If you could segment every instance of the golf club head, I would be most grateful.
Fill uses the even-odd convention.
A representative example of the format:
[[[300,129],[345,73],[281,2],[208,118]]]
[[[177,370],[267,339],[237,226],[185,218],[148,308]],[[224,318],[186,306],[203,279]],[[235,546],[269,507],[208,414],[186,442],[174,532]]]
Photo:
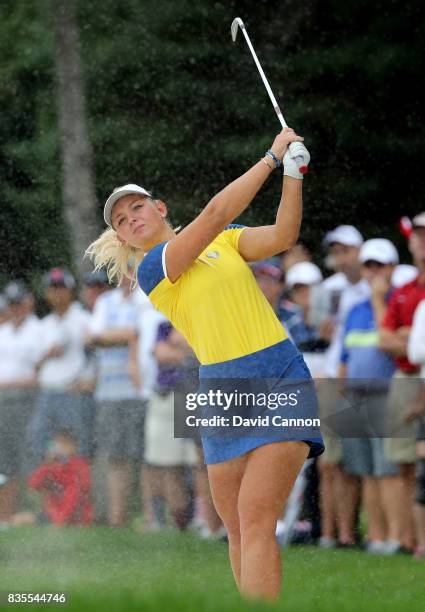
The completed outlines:
[[[235,42],[237,37],[238,27],[244,28],[245,27],[243,22],[241,18],[238,17],[233,20],[231,27],[231,34],[233,42]]]

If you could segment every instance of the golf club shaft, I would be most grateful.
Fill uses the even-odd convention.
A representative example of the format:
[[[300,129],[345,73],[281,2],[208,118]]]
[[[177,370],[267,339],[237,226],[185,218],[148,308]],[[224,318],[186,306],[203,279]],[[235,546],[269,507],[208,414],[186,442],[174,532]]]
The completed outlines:
[[[253,47],[245,27],[242,27],[242,31],[255,62],[259,71],[261,77],[268,93],[276,113],[283,128],[287,126],[270,86]]]
[[[273,93],[266,76],[262,68],[251,42],[245,27],[244,25],[241,29],[255,62],[274,108],[278,118],[283,128],[288,126],[287,125]],[[304,158],[301,156],[296,156],[294,159],[298,167],[299,168],[305,166]],[[289,146],[290,150],[291,149],[292,142]]]

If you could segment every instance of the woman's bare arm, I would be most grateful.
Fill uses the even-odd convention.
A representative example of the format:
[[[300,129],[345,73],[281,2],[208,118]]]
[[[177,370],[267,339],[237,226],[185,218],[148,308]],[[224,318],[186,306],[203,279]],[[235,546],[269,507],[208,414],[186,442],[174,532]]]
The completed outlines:
[[[266,258],[277,254],[290,248],[295,245],[298,238],[301,224],[302,214],[302,181],[286,176],[284,178],[281,198],[275,224],[273,225],[245,229],[239,239],[238,247],[241,255],[247,261],[254,261]]]
[[[240,177],[228,185],[214,197],[196,219],[169,242],[165,257],[168,278],[171,282],[175,281],[223,229],[246,209],[273,170],[261,160]],[[275,139],[272,149],[277,158],[282,159],[289,143],[303,140],[292,130],[285,127]],[[294,190],[300,189],[294,186]]]

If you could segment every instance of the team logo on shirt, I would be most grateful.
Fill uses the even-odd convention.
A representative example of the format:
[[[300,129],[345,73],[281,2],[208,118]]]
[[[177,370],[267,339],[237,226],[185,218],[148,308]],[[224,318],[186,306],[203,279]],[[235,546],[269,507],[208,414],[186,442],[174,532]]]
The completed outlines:
[[[215,251],[208,251],[206,254],[207,257],[210,258],[215,259],[219,258],[220,255],[219,252],[214,250]]]

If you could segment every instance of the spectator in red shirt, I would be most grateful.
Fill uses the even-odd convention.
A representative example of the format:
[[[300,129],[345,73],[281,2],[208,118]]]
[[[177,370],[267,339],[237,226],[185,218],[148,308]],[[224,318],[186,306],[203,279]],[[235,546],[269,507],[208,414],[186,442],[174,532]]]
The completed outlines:
[[[388,430],[391,437],[385,440],[385,453],[387,459],[399,465],[406,503],[403,518],[404,525],[400,543],[394,542],[394,550],[403,546],[413,551],[415,543],[413,513],[413,506],[415,487],[415,432],[413,424],[406,424],[406,412],[416,397],[420,388],[419,367],[411,363],[407,356],[407,347],[415,310],[419,302],[425,298],[425,212],[414,217],[412,221],[412,232],[409,238],[409,248],[418,271],[418,276],[412,281],[394,291],[389,301],[380,332],[379,348],[391,354],[395,359],[397,368],[392,381],[388,404]]]
[[[43,513],[20,512],[12,517],[11,524],[17,526],[39,523],[50,523],[56,526],[71,525],[87,526],[93,522],[93,512],[90,498],[91,486],[90,468],[86,459],[76,455],[77,443],[73,435],[67,430],[61,430],[56,432],[45,456],[45,461],[31,473],[28,479],[28,486],[41,494],[43,501]]]

